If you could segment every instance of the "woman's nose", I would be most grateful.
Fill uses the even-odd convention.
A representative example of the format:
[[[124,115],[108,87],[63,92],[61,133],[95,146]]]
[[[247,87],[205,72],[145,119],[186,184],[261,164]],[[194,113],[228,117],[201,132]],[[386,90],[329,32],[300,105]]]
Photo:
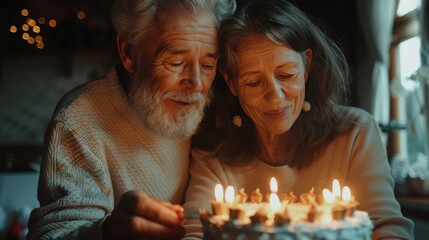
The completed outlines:
[[[266,91],[266,96],[269,101],[275,103],[282,101],[285,97],[285,92],[282,85],[274,78],[273,78],[268,85]]]

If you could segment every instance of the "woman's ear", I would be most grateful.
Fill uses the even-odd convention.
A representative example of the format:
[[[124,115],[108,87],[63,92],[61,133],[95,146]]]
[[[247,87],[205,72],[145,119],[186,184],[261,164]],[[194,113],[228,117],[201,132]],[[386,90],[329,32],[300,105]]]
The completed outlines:
[[[223,72],[221,72],[222,75],[225,81],[228,86],[230,91],[233,94],[231,95],[237,96],[238,94],[237,88],[236,86],[227,73]]]
[[[312,58],[312,50],[308,48],[308,49],[305,50],[305,59],[306,57],[305,61],[306,65],[305,63],[305,75],[304,73],[305,82],[308,78],[308,76],[311,68]]]
[[[129,73],[134,73],[135,68],[134,63],[132,57],[131,50],[129,45],[120,33],[117,36],[117,45],[119,53],[119,56],[124,67]]]

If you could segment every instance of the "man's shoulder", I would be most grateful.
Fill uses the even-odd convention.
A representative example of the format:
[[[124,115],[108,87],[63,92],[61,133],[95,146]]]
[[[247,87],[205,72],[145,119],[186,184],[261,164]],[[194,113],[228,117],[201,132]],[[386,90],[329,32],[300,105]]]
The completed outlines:
[[[109,71],[106,75],[98,79],[93,80],[85,83],[74,88],[68,92],[61,98],[56,107],[54,115],[54,119],[59,120],[63,120],[71,115],[82,115],[91,114],[95,109],[99,107],[100,101],[104,101],[103,99],[107,100],[106,96],[112,96],[115,85],[117,85],[116,72]]]

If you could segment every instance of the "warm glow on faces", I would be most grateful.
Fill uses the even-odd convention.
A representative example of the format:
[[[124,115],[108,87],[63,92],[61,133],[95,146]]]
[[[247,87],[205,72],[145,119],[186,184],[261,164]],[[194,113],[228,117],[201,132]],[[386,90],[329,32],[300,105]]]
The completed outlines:
[[[253,121],[258,128],[259,132],[264,131],[269,134],[277,135],[282,134],[289,130],[301,112],[305,94],[305,62],[303,55],[293,50],[287,46],[278,44],[261,35],[251,35],[243,40],[241,45],[237,51],[239,66],[239,75],[238,82],[234,84],[242,107],[246,113]]]
[[[146,51],[134,61],[136,71],[133,75],[130,98],[135,109],[140,112],[146,125],[150,128],[158,130],[163,134],[181,138],[188,137],[193,134],[202,118],[202,112],[207,102],[210,87],[215,76],[218,50],[217,45],[217,33],[215,19],[212,14],[204,13],[198,16],[193,16],[187,13],[174,11],[158,18],[159,24],[156,33],[149,36],[149,40],[143,47]],[[160,100],[155,105],[151,100],[157,96]],[[144,110],[149,108],[153,110]]]

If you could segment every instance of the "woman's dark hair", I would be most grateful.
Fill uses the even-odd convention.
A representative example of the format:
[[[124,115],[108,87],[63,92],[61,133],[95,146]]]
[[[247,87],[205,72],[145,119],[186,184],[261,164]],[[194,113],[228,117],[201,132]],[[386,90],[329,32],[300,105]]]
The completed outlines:
[[[311,164],[317,156],[337,135],[350,129],[352,122],[343,117],[338,104],[345,103],[348,96],[349,72],[346,60],[338,46],[325,35],[323,31],[314,24],[310,20],[303,12],[286,0],[253,0],[238,9],[233,16],[225,21],[221,27],[220,36],[220,51],[219,70],[228,75],[233,81],[237,81],[238,75],[238,64],[236,52],[245,37],[256,34],[265,36],[276,43],[283,44],[302,54],[308,49],[312,49],[313,55],[307,81],[305,91],[306,101],[311,102],[311,110],[307,112],[302,112],[292,127],[284,136],[286,164],[301,169]],[[219,75],[214,82],[214,96],[213,103],[207,111],[199,132],[193,139],[193,145],[198,148],[212,151],[220,160],[230,164],[241,164],[251,160],[258,156],[260,151],[254,124],[243,111],[236,97],[231,94],[223,79]],[[240,115],[243,121],[242,126],[238,128],[232,124],[233,115]]]

